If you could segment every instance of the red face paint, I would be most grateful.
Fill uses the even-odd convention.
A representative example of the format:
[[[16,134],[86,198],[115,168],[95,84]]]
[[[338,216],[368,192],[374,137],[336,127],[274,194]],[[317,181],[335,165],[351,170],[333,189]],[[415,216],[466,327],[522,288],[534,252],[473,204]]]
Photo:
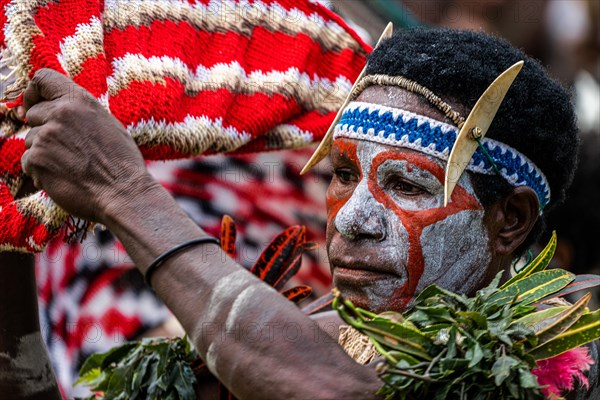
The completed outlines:
[[[328,210],[327,247],[334,283],[346,297],[359,306],[377,312],[388,310],[402,311],[420,289],[434,283],[448,289],[465,293],[479,287],[489,275],[485,266],[489,264],[488,236],[483,220],[483,210],[469,185],[468,179],[456,188],[448,207],[441,207],[444,171],[441,163],[429,156],[409,150],[350,139],[337,139],[332,150],[332,162],[336,172],[328,191]],[[343,175],[350,171],[347,179]]]
[[[327,219],[327,226],[335,218],[339,211],[346,203],[353,193],[350,191],[345,192],[344,195],[340,196],[333,191],[331,185],[326,195]],[[354,164],[358,169],[360,174],[359,179],[362,179],[362,171],[357,154],[356,144],[350,141],[344,140],[336,140],[333,144],[333,151],[338,153],[340,157],[346,158]]]
[[[408,273],[408,278],[405,284],[395,290],[389,305],[391,309],[399,310],[404,308],[415,295],[415,291],[423,273],[425,264],[421,242],[421,236],[423,229],[456,213],[467,210],[480,210],[481,206],[475,197],[467,192],[463,187],[457,185],[452,196],[451,201],[447,207],[440,207],[423,210],[405,210],[397,205],[378,183],[377,174],[378,168],[387,160],[402,160],[411,165],[430,172],[443,184],[444,170],[436,163],[425,156],[417,153],[401,153],[390,150],[381,152],[374,157],[370,169],[368,180],[368,187],[375,199],[386,208],[393,211],[407,231],[409,244],[407,265]]]

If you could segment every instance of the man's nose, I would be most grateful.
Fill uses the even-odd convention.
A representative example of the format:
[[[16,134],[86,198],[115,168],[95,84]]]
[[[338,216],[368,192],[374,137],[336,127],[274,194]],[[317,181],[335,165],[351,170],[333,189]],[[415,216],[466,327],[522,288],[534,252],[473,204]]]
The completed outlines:
[[[345,204],[339,211],[335,219],[335,228],[345,237],[352,240],[365,239],[370,239],[380,241],[386,238],[386,229],[384,208],[382,204],[376,201],[368,189],[366,181],[363,181],[357,186],[349,200]]]

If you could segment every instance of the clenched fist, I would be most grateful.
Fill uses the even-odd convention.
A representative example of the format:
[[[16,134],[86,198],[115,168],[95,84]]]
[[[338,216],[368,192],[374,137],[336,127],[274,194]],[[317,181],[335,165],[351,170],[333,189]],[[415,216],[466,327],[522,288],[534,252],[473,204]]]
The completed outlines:
[[[88,220],[103,222],[107,209],[138,195],[156,184],[147,172],[142,155],[126,130],[90,93],[65,76],[52,70],[42,69],[35,74],[24,94],[27,122],[32,127],[26,138],[27,149],[22,158],[23,171],[32,178],[37,188],[44,189],[55,202],[69,213]]]

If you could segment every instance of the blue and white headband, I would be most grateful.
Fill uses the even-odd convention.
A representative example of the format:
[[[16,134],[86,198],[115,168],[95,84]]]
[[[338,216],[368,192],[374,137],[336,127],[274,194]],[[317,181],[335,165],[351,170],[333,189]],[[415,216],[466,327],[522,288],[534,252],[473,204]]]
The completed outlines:
[[[347,138],[370,141],[387,145],[407,148],[422,152],[447,161],[459,132],[457,127],[431,118],[403,110],[370,103],[353,101],[344,110],[333,132],[333,138]],[[515,149],[500,142],[484,137],[480,142],[488,154],[484,153],[480,147],[476,150],[465,169],[473,172],[491,175],[499,172],[505,180],[514,187],[527,186],[535,191],[540,203],[540,208],[544,209],[550,200],[550,187],[544,174],[532,161]]]

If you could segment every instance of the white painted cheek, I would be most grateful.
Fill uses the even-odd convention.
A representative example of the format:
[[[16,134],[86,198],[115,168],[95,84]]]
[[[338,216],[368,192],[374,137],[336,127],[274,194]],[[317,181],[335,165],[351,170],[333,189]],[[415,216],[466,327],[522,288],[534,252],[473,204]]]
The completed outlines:
[[[382,259],[387,259],[391,261],[390,264],[394,264],[395,272],[400,275],[407,275],[407,270],[409,247],[408,233],[398,216],[393,211],[385,209],[387,223],[388,225],[388,235],[383,244],[380,254]]]
[[[480,287],[487,275],[487,269],[491,260],[488,235],[483,222],[484,211],[479,210],[466,210],[450,216],[443,220],[424,228],[421,238],[424,260],[424,272],[417,287],[417,293],[433,283],[446,289],[463,293],[468,293]]]

